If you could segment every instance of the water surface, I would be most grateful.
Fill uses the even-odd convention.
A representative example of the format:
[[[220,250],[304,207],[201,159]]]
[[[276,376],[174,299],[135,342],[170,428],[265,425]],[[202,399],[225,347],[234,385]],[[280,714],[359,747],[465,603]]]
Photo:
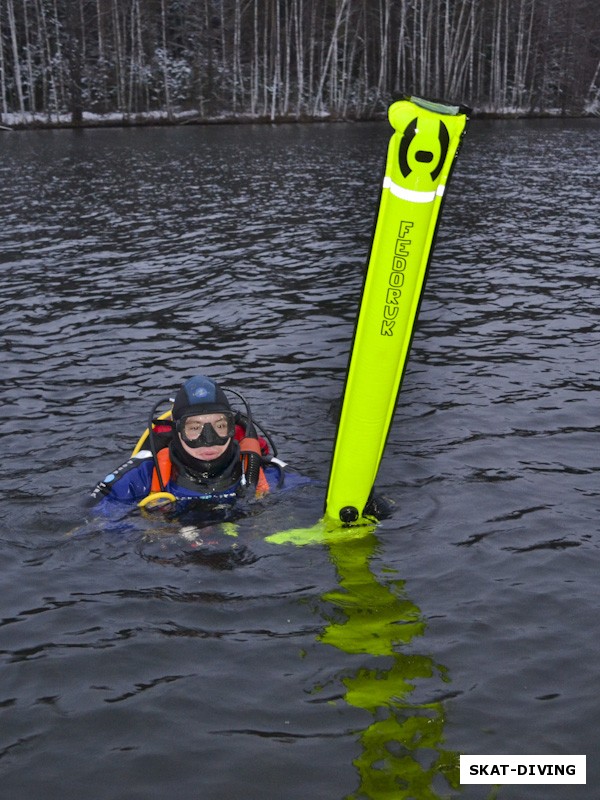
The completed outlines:
[[[3,568],[0,644],[0,775],[7,798],[161,800],[169,793],[185,800],[332,798],[488,798],[490,788],[456,786],[457,753],[588,754],[588,787],[504,786],[499,800],[591,798],[600,775],[594,755],[598,745],[598,415],[598,121],[472,122],[447,197],[408,371],[377,486],[397,503],[393,515],[361,540],[324,546],[272,545],[265,535],[318,521],[324,501],[321,484],[275,501],[240,524],[240,547],[217,557],[191,552],[171,530],[163,537],[159,523],[136,518],[119,534],[96,522],[82,500],[98,479],[129,456],[153,404],[193,373],[204,372],[241,390],[287,460],[318,481],[326,480],[335,426],[335,407],[341,391],[389,133],[387,123],[5,133],[0,140],[3,400],[0,548]]]

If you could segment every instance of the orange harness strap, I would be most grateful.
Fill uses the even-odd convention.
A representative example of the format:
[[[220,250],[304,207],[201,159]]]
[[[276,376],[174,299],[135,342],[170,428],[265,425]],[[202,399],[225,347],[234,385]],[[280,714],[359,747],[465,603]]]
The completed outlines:
[[[172,468],[172,464],[168,447],[167,447],[160,450],[157,454],[158,465],[164,486],[166,486],[170,480]],[[154,493],[162,491],[160,486],[158,474],[156,466],[155,466],[153,471],[151,487],[151,492]]]

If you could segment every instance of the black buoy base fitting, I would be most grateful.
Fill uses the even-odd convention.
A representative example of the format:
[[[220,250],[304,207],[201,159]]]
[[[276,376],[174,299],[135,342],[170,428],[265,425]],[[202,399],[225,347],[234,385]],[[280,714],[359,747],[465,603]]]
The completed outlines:
[[[346,506],[341,509],[339,513],[340,520],[344,523],[351,523],[357,521],[359,517],[359,513],[357,508],[350,506]]]

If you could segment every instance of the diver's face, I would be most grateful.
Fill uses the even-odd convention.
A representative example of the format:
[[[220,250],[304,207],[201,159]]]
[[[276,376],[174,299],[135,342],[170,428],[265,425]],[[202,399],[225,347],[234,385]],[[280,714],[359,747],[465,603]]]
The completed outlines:
[[[225,415],[221,413],[213,413],[186,417],[178,433],[181,444],[186,453],[195,458],[204,461],[211,461],[216,459],[224,453],[231,441],[231,420]]]

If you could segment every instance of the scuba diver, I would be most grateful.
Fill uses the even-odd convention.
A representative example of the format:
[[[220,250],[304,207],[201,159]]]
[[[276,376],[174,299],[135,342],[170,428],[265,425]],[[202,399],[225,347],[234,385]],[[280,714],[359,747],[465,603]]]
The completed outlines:
[[[177,391],[170,411],[156,417],[157,410],[166,400],[156,403],[151,412],[146,433],[142,436],[129,460],[98,483],[91,496],[102,506],[121,504],[136,505],[149,510],[155,507],[179,505],[233,503],[241,496],[250,497],[261,496],[275,488],[289,488],[311,481],[297,473],[284,472],[285,464],[277,458],[277,451],[269,435],[261,429],[264,436],[258,436],[248,405],[241,395],[230,389],[245,405],[245,413],[233,411],[223,388],[210,378],[200,375],[188,379]]]

